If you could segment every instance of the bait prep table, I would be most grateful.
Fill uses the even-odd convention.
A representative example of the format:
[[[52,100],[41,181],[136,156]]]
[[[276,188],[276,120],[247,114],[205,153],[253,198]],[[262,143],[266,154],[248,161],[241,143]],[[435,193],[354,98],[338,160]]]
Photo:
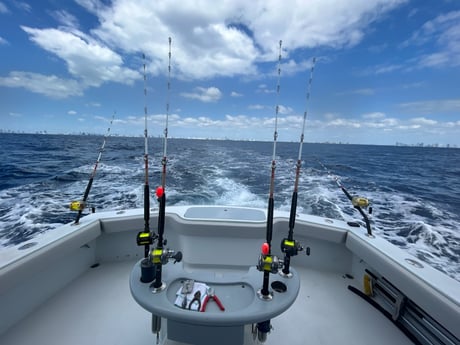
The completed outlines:
[[[162,325],[159,337],[191,344],[243,344],[245,326],[263,322],[281,314],[293,304],[299,292],[300,286],[300,280],[296,272],[292,269],[292,277],[288,278],[281,275],[272,275],[272,286],[270,298],[261,297],[259,291],[262,285],[262,273],[257,270],[255,266],[245,271],[240,269],[226,269],[225,273],[217,273],[213,270],[187,271],[182,263],[170,264],[163,271],[163,277],[164,289],[157,291],[148,283],[142,283],[141,278],[141,260],[133,268],[130,278],[130,290],[137,303],[152,314],[152,320],[158,317],[166,320],[166,329]],[[184,282],[191,279],[204,283],[213,289],[225,308],[224,312],[214,303],[208,303],[205,313],[181,308],[175,304],[177,294]]]

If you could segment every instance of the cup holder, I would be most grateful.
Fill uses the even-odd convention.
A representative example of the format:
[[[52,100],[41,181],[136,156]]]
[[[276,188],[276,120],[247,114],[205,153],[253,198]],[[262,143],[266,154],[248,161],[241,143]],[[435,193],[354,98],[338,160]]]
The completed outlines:
[[[271,283],[271,286],[273,290],[279,293],[283,293],[287,291],[287,285],[280,281],[275,281]]]

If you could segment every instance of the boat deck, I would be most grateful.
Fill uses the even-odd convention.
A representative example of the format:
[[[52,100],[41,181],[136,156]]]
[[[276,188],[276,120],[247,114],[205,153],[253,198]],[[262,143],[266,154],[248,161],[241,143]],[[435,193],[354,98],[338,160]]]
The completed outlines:
[[[8,345],[64,344],[68,345],[79,344],[155,344],[155,337],[151,332],[151,315],[139,306],[132,297],[129,288],[129,275],[135,261],[106,262],[89,270],[16,325],[0,336],[0,344]],[[269,335],[265,344],[366,344],[413,344],[406,336],[378,311],[365,301],[346,288],[355,281],[339,274],[296,267],[301,277],[301,291],[294,305],[283,314],[271,321],[274,329]],[[169,340],[166,344],[179,344]],[[32,281],[29,289],[34,290]]]

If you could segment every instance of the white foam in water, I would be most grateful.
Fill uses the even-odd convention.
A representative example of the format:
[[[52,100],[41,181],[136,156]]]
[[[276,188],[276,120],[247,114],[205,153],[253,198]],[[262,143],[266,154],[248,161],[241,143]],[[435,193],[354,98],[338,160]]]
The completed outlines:
[[[211,182],[211,188],[216,187],[223,191],[217,197],[214,204],[221,205],[243,206],[260,207],[265,207],[266,201],[261,199],[260,197],[250,192],[247,186],[228,178],[218,178]]]
[[[212,142],[199,142],[183,143],[183,148],[172,154],[168,164],[166,194],[169,205],[212,204],[245,206],[266,208],[268,199],[271,150],[262,151],[258,146],[242,148],[241,143],[234,143],[235,147]],[[460,268],[458,262],[460,251],[460,221],[457,215],[451,214],[443,208],[442,203],[430,202],[414,194],[391,190],[391,186],[380,187],[367,181],[367,185],[344,177],[342,181],[352,194],[361,194],[371,200],[374,211],[370,217],[374,232],[460,281]],[[4,246],[23,241],[43,232],[48,231],[73,220],[76,215],[68,210],[69,201],[81,199],[94,165],[93,163],[82,164],[80,159],[79,166],[62,172],[56,177],[0,191],[0,245]],[[138,155],[127,152],[128,157],[115,157],[99,165],[88,202],[98,210],[114,210],[143,207],[144,163],[141,148]],[[305,166],[301,169],[297,211],[330,218],[362,221],[360,215],[337,186],[333,178],[321,168],[315,169]],[[275,208],[290,211],[295,172],[295,153],[285,160],[278,156],[275,185]],[[156,206],[155,189],[161,178],[161,154],[150,158],[149,173],[151,192],[151,207]]]

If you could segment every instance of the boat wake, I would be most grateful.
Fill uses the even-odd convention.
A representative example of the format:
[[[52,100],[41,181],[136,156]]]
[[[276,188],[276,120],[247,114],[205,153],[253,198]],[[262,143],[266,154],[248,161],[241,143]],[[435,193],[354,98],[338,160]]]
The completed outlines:
[[[453,196],[447,199],[451,188],[457,188],[455,184],[436,183],[439,179],[432,178],[431,190],[416,188],[424,176],[419,176],[412,182],[406,178],[403,183],[395,178],[394,172],[385,176],[381,159],[375,167],[369,167],[373,160],[365,161],[369,169],[364,171],[346,162],[356,161],[355,150],[375,150],[375,147],[361,147],[308,144],[306,156],[300,176],[297,213],[306,213],[328,218],[361,221],[360,216],[331,178],[313,157],[320,154],[340,176],[343,183],[351,193],[370,198],[374,211],[370,218],[375,234],[386,239],[440,270],[460,281],[460,228],[459,201]],[[258,207],[265,209],[269,184],[267,176],[270,147],[268,143],[194,140],[175,140],[170,141],[170,156],[168,161],[167,192],[168,205],[228,205]],[[19,176],[3,175],[4,184],[0,192],[0,246],[13,246],[29,240],[38,234],[52,230],[75,219],[75,214],[69,210],[69,201],[81,198],[93,166],[88,162],[79,161],[80,165],[71,167],[68,161],[59,161],[54,155],[48,155],[48,160],[31,167],[25,180]],[[143,207],[143,157],[133,154],[133,148],[143,146],[140,138],[112,138],[104,160],[100,165],[87,202],[98,210],[116,210]],[[290,210],[295,168],[294,156],[297,149],[295,144],[279,143],[275,190],[275,208],[286,211]],[[153,188],[160,184],[161,156],[152,156],[150,170],[150,182]],[[49,167],[52,160],[55,174],[40,175],[43,171],[39,164]],[[101,138],[94,138],[92,142],[83,144],[97,147]],[[40,147],[45,146],[49,136],[39,136],[45,142]],[[152,207],[157,205],[152,194]],[[154,139],[154,147],[161,146]],[[29,172],[39,171],[35,177]],[[402,148],[384,148],[391,151]],[[394,154],[389,163],[394,164]],[[30,156],[35,153],[28,148]],[[59,171],[61,166],[68,169]],[[377,185],[376,178],[382,182]],[[338,148],[344,152],[337,153]]]

